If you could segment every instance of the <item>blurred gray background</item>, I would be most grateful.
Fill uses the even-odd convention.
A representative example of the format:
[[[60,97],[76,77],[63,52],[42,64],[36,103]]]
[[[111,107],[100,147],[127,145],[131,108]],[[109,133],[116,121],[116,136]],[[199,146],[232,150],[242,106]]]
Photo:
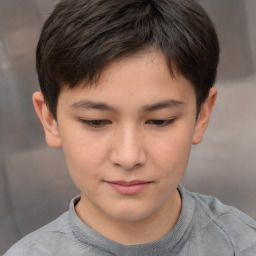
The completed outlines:
[[[43,131],[33,109],[31,98],[32,93],[39,89],[35,71],[35,48],[42,24],[57,1],[49,0],[0,0],[0,7],[0,254],[6,251],[12,244],[23,236],[54,219],[68,208],[69,200],[78,193],[69,177],[61,150],[48,148],[45,143]],[[215,195],[225,203],[233,205],[256,219],[256,78],[255,74],[256,60],[256,0],[198,0],[206,9],[216,25],[221,44],[221,60],[217,85],[219,93],[213,116],[204,140],[199,146],[193,146],[192,153],[187,172],[182,183],[194,191]]]

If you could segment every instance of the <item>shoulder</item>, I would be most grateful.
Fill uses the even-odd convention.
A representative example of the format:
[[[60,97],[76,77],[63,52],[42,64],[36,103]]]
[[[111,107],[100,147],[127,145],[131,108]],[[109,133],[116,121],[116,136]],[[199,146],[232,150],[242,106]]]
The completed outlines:
[[[68,211],[52,222],[33,232],[29,234],[23,238],[15,244],[8,250],[4,256],[27,256],[34,255],[32,256],[52,255],[51,253],[54,247],[56,247],[56,240],[59,243],[65,243],[65,239],[66,241],[70,235],[70,230],[68,222]]]
[[[251,218],[244,213],[237,209],[231,206],[225,205],[216,198],[212,196],[208,196],[195,193],[188,192],[191,196],[195,198],[197,207],[197,216],[199,217],[200,223],[197,225],[204,235],[211,233],[212,241],[217,240],[216,236],[218,236],[227,242],[234,250],[239,255],[245,255],[247,256],[256,255],[256,222]]]

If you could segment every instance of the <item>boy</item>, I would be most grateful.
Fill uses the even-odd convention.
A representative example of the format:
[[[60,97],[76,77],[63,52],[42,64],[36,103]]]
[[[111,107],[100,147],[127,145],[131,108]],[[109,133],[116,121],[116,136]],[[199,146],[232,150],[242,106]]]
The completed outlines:
[[[63,147],[70,175],[82,194],[71,201],[69,211],[56,220],[22,239],[7,252],[6,256],[31,255],[35,256],[48,255],[187,255],[198,256],[241,255],[256,256],[256,225],[254,221],[236,209],[224,205],[215,198],[192,193],[179,184],[185,172],[192,144],[199,144],[209,121],[217,93],[213,86],[215,79],[219,56],[218,40],[213,25],[204,11],[194,0],[61,0],[43,27],[37,50],[37,68],[41,90],[33,95],[34,106],[44,128],[47,144],[53,147]]]

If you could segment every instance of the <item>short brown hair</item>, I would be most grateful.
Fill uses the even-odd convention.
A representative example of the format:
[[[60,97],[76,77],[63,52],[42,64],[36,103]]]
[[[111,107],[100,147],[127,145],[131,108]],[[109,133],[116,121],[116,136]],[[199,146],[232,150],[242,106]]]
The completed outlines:
[[[71,0],[61,0],[44,24],[37,48],[36,65],[41,89],[49,109],[56,118],[58,96],[63,85],[73,88],[80,82],[84,80],[90,84],[96,80],[106,65],[114,59],[129,55],[146,47],[154,47],[161,50],[165,54],[172,76],[174,69],[188,79],[193,85],[196,95],[198,108],[206,98],[215,81],[219,56],[219,42],[213,24],[204,10],[193,0]]]

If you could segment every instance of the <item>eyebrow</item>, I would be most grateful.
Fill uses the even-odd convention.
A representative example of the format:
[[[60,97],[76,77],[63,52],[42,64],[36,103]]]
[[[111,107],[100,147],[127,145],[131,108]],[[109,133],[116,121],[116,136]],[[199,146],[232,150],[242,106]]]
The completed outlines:
[[[98,110],[107,111],[117,112],[117,110],[113,107],[107,104],[99,102],[94,102],[85,100],[81,100],[71,105],[72,108],[76,108],[89,109],[94,109]]]
[[[146,105],[142,107],[141,111],[144,112],[150,112],[163,109],[170,108],[174,108],[179,107],[185,105],[185,103],[184,102],[172,99],[168,100],[166,100],[156,103],[152,105]]]
[[[81,100],[71,105],[72,108],[77,108],[88,109],[94,109],[104,111],[118,112],[118,110],[112,106],[109,105],[105,103],[100,102],[96,102],[84,100]],[[172,99],[168,100],[161,101],[151,105],[147,105],[143,106],[140,110],[140,112],[150,112],[163,109],[170,108],[174,108],[179,107],[185,105],[185,103],[184,102]]]

